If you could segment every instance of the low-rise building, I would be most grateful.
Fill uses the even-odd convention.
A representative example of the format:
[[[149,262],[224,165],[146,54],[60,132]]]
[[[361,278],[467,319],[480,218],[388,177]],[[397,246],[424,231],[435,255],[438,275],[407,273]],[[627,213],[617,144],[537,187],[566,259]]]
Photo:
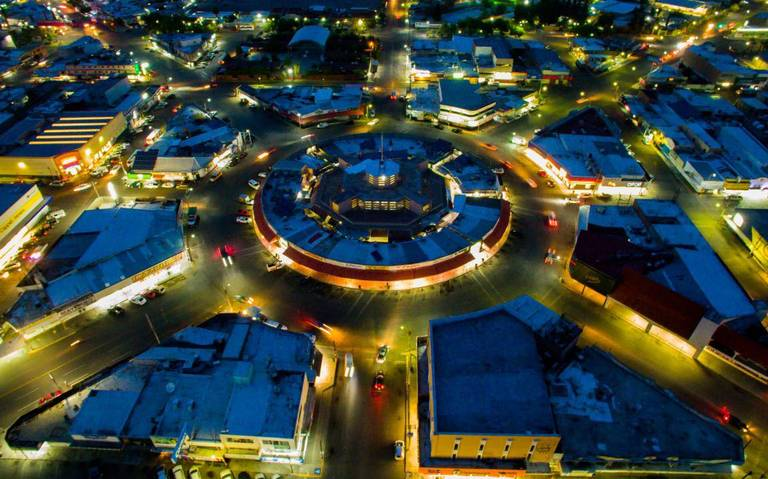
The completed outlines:
[[[106,308],[126,300],[182,271],[189,261],[179,220],[181,214],[179,203],[175,201],[136,201],[131,204],[120,204],[110,207],[90,209],[83,212],[62,237],[48,248],[44,256],[18,285],[21,295],[5,316],[4,327],[9,327],[27,338],[35,336],[87,310],[98,307]]]
[[[456,35],[450,40],[433,40],[417,39],[411,43],[409,57],[411,81],[437,81],[443,79],[468,79],[474,82],[489,83],[503,85],[537,84],[541,83],[569,85],[572,78],[570,71],[554,51],[539,42],[497,36],[481,37],[472,37]]]
[[[667,12],[678,13],[693,17],[701,17],[707,14],[713,7],[713,3],[708,1],[696,0],[654,0],[652,3],[653,7],[659,10]]]
[[[581,330],[568,320],[525,295],[489,309],[429,322],[429,337],[418,339],[418,367],[419,471],[424,478],[458,478],[471,476],[516,477],[530,475],[614,473],[618,472],[680,474],[730,473],[730,465],[743,463],[742,439],[712,420],[699,415],[665,391],[596,348],[574,350]]]
[[[639,127],[647,142],[651,142],[657,147],[657,151],[668,164],[680,172],[682,177],[698,192],[724,192],[725,194],[764,197],[766,185],[764,170],[768,162],[768,147],[754,135],[751,123],[758,118],[756,114],[749,119],[738,109],[725,99],[691,91],[686,89],[678,88],[670,92],[649,89],[641,91],[638,95],[624,95],[623,100],[625,110],[635,124]]]
[[[478,92],[479,85],[473,84],[466,80],[450,80],[444,79],[439,81],[439,96],[440,104],[438,118],[440,122],[465,128],[476,129],[493,120],[495,113],[496,101],[488,95]]]
[[[51,118],[30,117],[21,121],[3,134],[1,147],[6,151],[0,153],[0,175],[58,178],[71,176],[90,168],[99,157],[111,147],[115,139],[126,129],[127,123],[123,113],[112,110],[92,110],[88,111],[62,111]]]
[[[727,336],[742,329],[735,324],[760,324],[755,307],[740,285],[680,207],[668,200],[637,200],[630,206],[585,206],[580,210],[579,229],[568,267],[570,278],[580,283],[581,292],[596,298],[619,317],[690,356],[706,353],[723,356],[717,345],[718,337]],[[768,382],[767,353],[752,355],[749,348],[735,345],[739,338],[728,344],[741,351],[744,361],[739,365],[739,359],[730,359],[738,368],[751,370]]]
[[[738,59],[727,53],[717,52],[712,44],[704,44],[702,45],[693,45],[687,48],[681,57],[681,64],[689,69],[707,83],[722,87],[741,86],[756,86],[765,83],[768,79],[768,71],[755,70],[740,63]]]
[[[45,197],[36,185],[22,184],[13,184],[11,185],[0,185],[0,269],[10,262],[27,239],[31,231],[47,212],[51,197]]]
[[[333,121],[342,121],[361,118],[366,112],[367,104],[364,100],[362,85],[354,84],[324,87],[314,86],[298,86],[257,88],[246,85],[240,85],[237,89],[236,94],[239,99],[273,112],[286,119],[302,127],[311,126],[322,122]]]
[[[526,154],[537,166],[545,171],[566,189],[578,194],[613,194],[634,196],[644,194],[648,175],[638,161],[629,153],[620,136],[620,129],[599,109],[590,107],[574,111],[564,118],[544,128],[529,141]]]
[[[207,175],[210,171],[227,166],[245,147],[245,139],[242,133],[236,130],[220,119],[211,116],[203,110],[190,105],[178,112],[167,124],[161,134],[149,148],[143,151],[137,149],[128,161],[129,168],[124,179],[128,182],[151,179],[170,181],[194,181]]]
[[[55,443],[68,448],[112,449],[130,444],[134,448],[171,455],[174,461],[222,462],[235,459],[296,464],[302,463],[316,406],[314,389],[320,373],[323,357],[306,334],[273,328],[254,318],[224,313],[199,326],[186,328],[159,345],[143,352],[70,400],[80,406],[62,424],[68,432]],[[35,426],[35,421],[45,421],[45,413],[13,429],[16,440],[30,446],[39,446],[57,432]]]
[[[209,33],[175,33],[171,34],[164,34],[154,35],[151,39],[151,45],[167,56],[175,58],[187,65],[191,68],[206,53],[212,48],[216,40],[216,35]]]

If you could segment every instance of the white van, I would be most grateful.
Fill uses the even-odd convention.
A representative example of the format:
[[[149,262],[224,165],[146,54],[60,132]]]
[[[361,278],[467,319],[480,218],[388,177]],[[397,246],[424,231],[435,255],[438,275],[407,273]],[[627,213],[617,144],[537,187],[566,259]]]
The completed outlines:
[[[353,357],[351,352],[347,352],[346,354],[345,352],[345,368],[344,377],[349,378],[351,378],[354,374],[354,368]]]

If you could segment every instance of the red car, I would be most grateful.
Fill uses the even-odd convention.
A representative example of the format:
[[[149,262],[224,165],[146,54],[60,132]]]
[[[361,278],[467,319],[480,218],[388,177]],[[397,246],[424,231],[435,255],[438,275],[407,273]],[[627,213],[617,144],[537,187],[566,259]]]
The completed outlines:
[[[548,177],[547,176],[547,173],[543,170],[539,170],[537,173],[538,176],[544,178]]]
[[[372,388],[372,394],[377,395],[381,393],[384,389],[384,375],[383,371],[378,371],[373,381]]]
[[[549,227],[556,228],[558,225],[558,221],[555,213],[554,212],[550,212],[547,216],[547,223]]]

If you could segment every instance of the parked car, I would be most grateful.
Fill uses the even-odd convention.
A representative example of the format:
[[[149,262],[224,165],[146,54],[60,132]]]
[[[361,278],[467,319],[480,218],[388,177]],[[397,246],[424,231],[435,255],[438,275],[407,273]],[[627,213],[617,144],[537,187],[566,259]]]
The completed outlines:
[[[143,187],[149,189],[157,189],[160,185],[160,183],[154,180],[151,180],[144,182]]]
[[[257,190],[260,188],[260,184],[257,180],[253,179],[249,179],[248,184],[249,187],[255,190]]]
[[[49,186],[56,188],[62,187],[66,185],[66,182],[62,180],[55,180],[51,182],[50,181]]]
[[[394,444],[394,456],[395,460],[403,460],[404,458],[404,442],[401,440],[397,440]]]
[[[276,321],[261,317],[261,322],[268,326],[278,329],[282,330],[286,330],[289,328],[283,324]]]
[[[14,261],[7,264],[3,267],[2,272],[11,272],[19,270],[22,268],[22,263],[19,261]]]
[[[163,182],[161,185],[161,188],[165,188],[170,189],[175,187],[175,183],[171,181],[167,182]]]
[[[462,134],[463,130],[462,130],[459,128],[453,128],[451,131],[454,133],[458,134]]]
[[[220,473],[220,479],[235,479],[231,470],[227,468],[227,469],[222,470]]]
[[[123,314],[124,314],[124,309],[121,307],[116,305],[108,309],[108,313],[114,316],[119,316]]]
[[[214,174],[209,177],[209,182],[211,182],[212,183],[217,181],[223,176],[221,171],[216,171]]]
[[[159,285],[151,289],[158,295],[162,295],[165,294],[166,290],[165,286]]]
[[[105,176],[109,171],[109,169],[105,166],[102,166],[95,168],[90,172],[90,176],[92,177],[99,178]]]
[[[50,218],[54,218],[52,219],[58,220],[66,216],[66,211],[62,209],[61,209],[50,212],[47,216]]]
[[[253,204],[253,198],[247,194],[243,193],[238,196],[238,201],[241,203],[251,205]]]
[[[147,303],[147,299],[144,296],[140,295],[136,295],[130,299],[130,302],[136,305],[141,306],[142,306]]]
[[[248,216],[237,216],[235,220],[237,224],[249,224],[252,222],[252,218]]]

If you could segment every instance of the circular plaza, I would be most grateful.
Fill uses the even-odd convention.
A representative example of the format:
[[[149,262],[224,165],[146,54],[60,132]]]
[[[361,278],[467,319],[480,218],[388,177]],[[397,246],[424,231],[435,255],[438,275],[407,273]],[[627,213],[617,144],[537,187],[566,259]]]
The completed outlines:
[[[284,264],[304,275],[338,286],[371,290],[394,290],[420,287],[451,279],[477,267],[497,252],[507,239],[510,226],[510,204],[503,198],[498,176],[474,156],[459,151],[448,141],[393,134],[367,134],[341,137],[309,147],[277,162],[255,194],[253,208],[255,229],[263,245]]]

